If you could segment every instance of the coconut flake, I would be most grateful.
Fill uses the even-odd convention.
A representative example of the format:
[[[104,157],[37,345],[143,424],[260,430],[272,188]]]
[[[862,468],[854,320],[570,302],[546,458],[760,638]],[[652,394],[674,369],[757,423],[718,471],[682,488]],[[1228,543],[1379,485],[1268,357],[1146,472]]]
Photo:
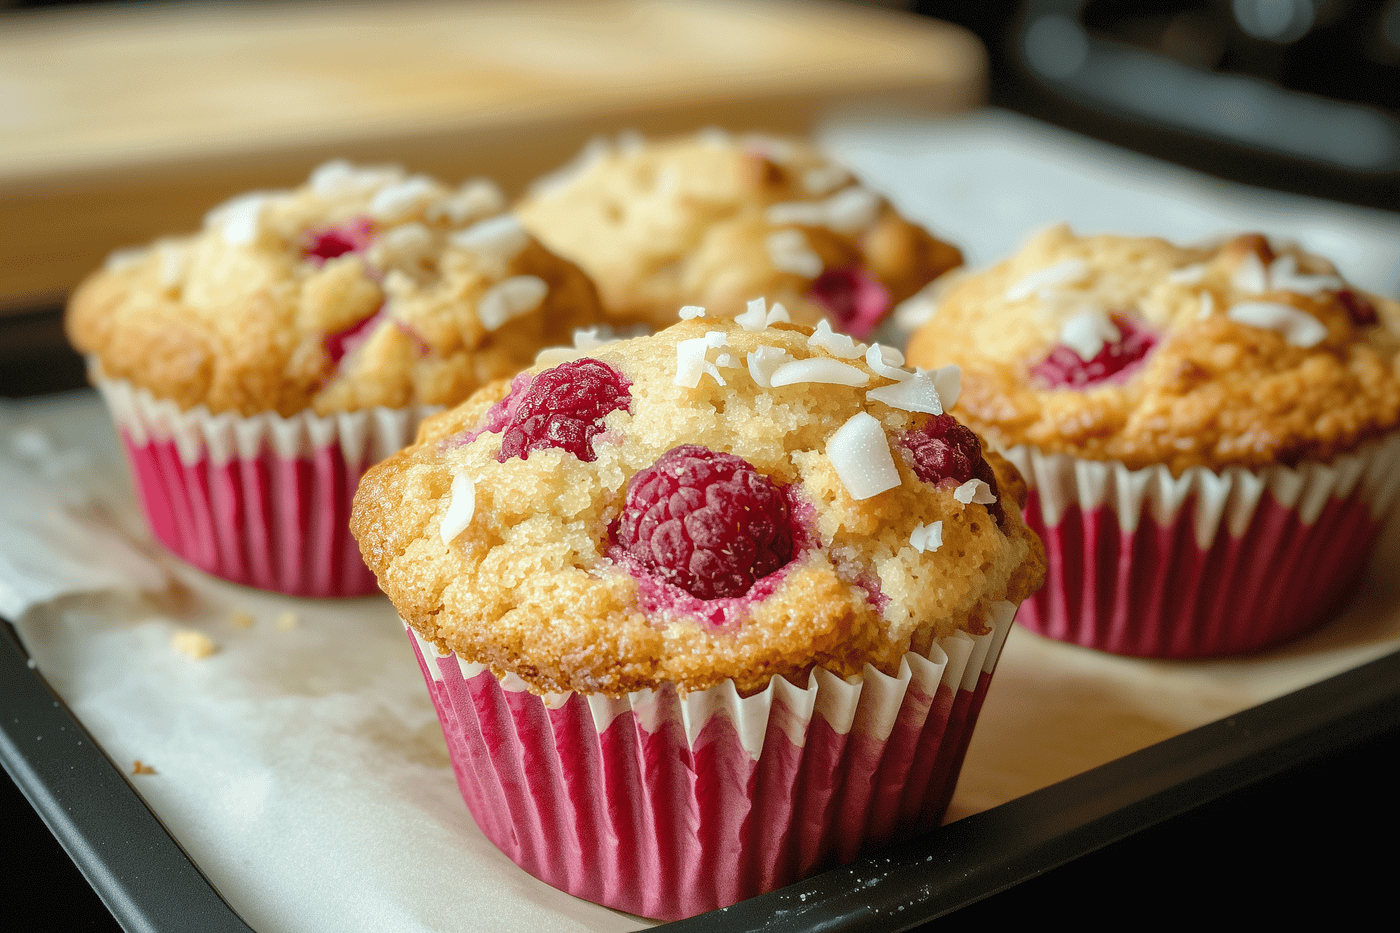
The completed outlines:
[[[141,263],[149,252],[149,247],[143,246],[116,250],[108,254],[104,262],[104,271],[115,272],[131,268]]]
[[[936,552],[941,546],[943,542],[942,530],[944,525],[941,520],[926,525],[921,523],[912,530],[909,541],[911,546],[921,553],[929,553]]]
[[[1323,291],[1343,289],[1346,283],[1338,276],[1329,274],[1307,274],[1298,272],[1296,256],[1286,254],[1277,258],[1269,267],[1269,278],[1273,289],[1308,295],[1315,295]]]
[[[503,279],[483,293],[477,305],[477,318],[486,330],[494,331],[512,319],[528,313],[539,307],[548,292],[548,284],[538,276],[524,275]]]
[[[767,322],[767,314],[765,308],[766,303],[764,298],[756,298],[747,302],[745,311],[735,316],[734,320],[746,331],[756,333],[765,329]]]
[[[382,188],[373,196],[367,212],[376,219],[391,223],[403,220],[425,208],[427,204],[435,199],[440,189],[438,183],[426,175],[416,175]]]
[[[934,383],[942,404],[946,410],[951,410],[956,404],[961,390],[961,368],[954,363],[934,370]]]
[[[1111,321],[1106,313],[1101,311],[1086,311],[1075,315],[1067,320],[1060,329],[1059,342],[1073,350],[1084,361],[1090,361],[1101,352],[1106,342],[1117,342],[1121,337],[1120,331]]]
[[[1201,291],[1198,296],[1200,304],[1196,317],[1202,321],[1214,315],[1215,307],[1213,293],[1209,291]]]
[[[445,546],[450,546],[452,541],[468,527],[474,514],[475,500],[475,485],[473,480],[463,473],[458,473],[453,476],[450,492],[448,508],[441,522],[440,531],[441,540]]]
[[[250,192],[233,198],[206,214],[205,225],[219,228],[222,238],[226,244],[234,246],[252,244],[261,232],[261,213],[269,198],[268,192]]]
[[[494,256],[503,263],[508,262],[525,249],[529,242],[529,233],[514,214],[505,214],[481,221],[449,236],[449,242],[454,246]]]
[[[159,281],[162,288],[169,289],[175,287],[183,280],[187,264],[188,250],[184,245],[174,241],[163,241],[157,244],[157,249],[159,265],[158,274]]]
[[[1088,266],[1080,259],[1069,259],[1030,273],[1006,290],[1003,298],[1009,302],[1019,301],[1055,286],[1074,283],[1083,280],[1088,272]]]
[[[715,360],[715,365],[720,368],[737,368],[739,364],[735,357],[729,353],[720,353]]]
[[[822,259],[810,246],[806,238],[798,229],[784,229],[769,234],[765,240],[765,247],[772,265],[780,271],[814,279],[822,273],[824,266]]]
[[[790,323],[791,319],[789,314],[783,305],[779,302],[774,302],[773,306],[769,311],[766,318],[766,325],[771,325],[775,323]]]
[[[430,222],[445,220],[452,226],[459,227],[474,218],[498,214],[506,208],[506,200],[504,194],[494,182],[486,179],[472,179],[463,183],[456,192],[436,200],[429,204],[425,211],[425,218]]]
[[[334,159],[323,164],[311,172],[309,181],[312,191],[325,201],[351,195],[356,195],[394,183],[403,178],[405,169],[397,165],[389,165],[358,167],[343,159]]]
[[[693,388],[697,387],[704,374],[709,373],[719,385],[726,385],[725,381],[715,365],[707,360],[708,351],[713,348],[727,345],[727,336],[723,332],[711,331],[700,337],[680,341],[677,345],[677,369],[674,384]]]
[[[1166,277],[1172,283],[1183,285],[1192,285],[1200,283],[1204,279],[1208,266],[1204,263],[1197,263],[1169,271]]]
[[[680,308],[678,313],[679,319],[686,320],[704,317],[706,312],[704,306],[687,305]]]
[[[857,185],[839,191],[824,202],[827,226],[837,233],[851,234],[870,226],[878,218],[881,202],[880,196],[870,189]]]
[[[1248,294],[1260,294],[1268,290],[1268,271],[1256,253],[1248,252],[1231,274],[1231,282],[1235,290]]]
[[[954,498],[965,506],[971,503],[988,505],[996,502],[996,497],[992,492],[990,487],[985,481],[973,478],[966,481],[954,490]]]
[[[747,363],[750,374],[756,384],[764,388],[772,388],[772,375],[780,366],[793,360],[791,354],[783,349],[762,344],[756,351],[747,354]]]
[[[529,185],[529,193],[532,197],[543,200],[554,198],[563,193],[599,165],[609,160],[613,154],[613,147],[609,140],[602,136],[595,136],[588,141],[573,160],[553,172],[538,178]]]
[[[1310,348],[1323,341],[1328,336],[1328,329],[1312,315],[1288,305],[1274,302],[1255,301],[1234,304],[1227,313],[1228,318],[1243,324],[1276,331],[1282,334],[1288,344],[1302,348]]]
[[[618,338],[604,336],[599,327],[577,328],[573,334],[573,344],[576,349],[588,351],[616,342]]]
[[[804,189],[810,194],[817,196],[825,195],[846,183],[850,178],[849,171],[838,165],[830,164],[807,170],[803,175],[802,181]]]
[[[868,349],[865,357],[867,365],[878,375],[900,382],[910,379],[914,376],[909,370],[902,368],[905,361],[903,354],[896,349],[874,342]]]
[[[772,387],[778,387],[802,383],[833,384],[857,387],[865,385],[869,380],[869,375],[860,369],[849,364],[826,358],[814,358],[803,360],[798,360],[781,365],[773,372],[770,380]]]
[[[827,214],[821,202],[804,201],[800,202],[783,202],[770,205],[764,213],[768,223],[775,226],[796,225],[817,227],[824,226],[827,221]]]
[[[923,412],[934,415],[940,415],[944,411],[932,371],[920,369],[905,380],[871,390],[866,393],[867,399],[881,402],[893,408],[913,412]]]
[[[880,422],[868,413],[862,412],[855,415],[833,434],[827,444],[826,453],[851,498],[858,501],[863,500],[900,485],[900,480],[883,427]]]
[[[866,353],[866,345],[855,341],[851,336],[834,332],[827,320],[823,319],[818,322],[813,334],[808,337],[808,347],[819,348],[841,359],[857,359]]]

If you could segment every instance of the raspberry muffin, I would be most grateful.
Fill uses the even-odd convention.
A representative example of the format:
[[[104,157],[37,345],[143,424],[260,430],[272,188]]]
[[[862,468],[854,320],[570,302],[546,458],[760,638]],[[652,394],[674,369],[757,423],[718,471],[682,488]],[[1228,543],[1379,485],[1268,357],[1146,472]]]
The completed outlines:
[[[667,327],[682,304],[704,305],[712,316],[732,316],[744,310],[746,298],[762,293],[784,304],[798,321],[813,323],[825,316],[838,330],[865,338],[890,308],[962,261],[959,251],[903,218],[886,200],[803,142],[759,136],[733,136],[714,130],[690,136],[648,142],[626,136],[614,146],[598,139],[573,166],[540,183],[517,208],[523,222],[551,249],[581,265],[598,285],[607,314],[617,323]]]
[[[1179,247],[1159,239],[1077,235],[1060,226],[1035,237],[1017,256],[954,286],[908,347],[913,363],[959,363],[965,379],[957,413],[1019,466],[1031,487],[1027,520],[1047,541],[1049,583],[1020,613],[1024,625],[1053,637],[1124,654],[1181,658],[1254,652],[1299,635],[1327,620],[1351,594],[1400,483],[1400,306],[1349,286],[1328,261],[1251,233],[1208,247]]]
[[[1044,554],[1019,515],[1021,483],[1014,470],[941,409],[956,396],[956,372],[904,371],[897,352],[769,318],[761,301],[735,321],[697,317],[650,336],[549,355],[527,372],[425,422],[416,444],[368,472],[357,494],[352,524],[365,556],[412,632],[467,802],[484,834],[528,872],[578,896],[648,917],[677,918],[736,902],[854,857],[864,848],[937,825],[951,794],[973,724],[1014,609],[1040,582]]]
[[[540,347],[556,343],[599,316],[596,291],[578,268],[546,251],[505,209],[501,193],[488,181],[471,181],[455,189],[396,167],[357,168],[339,160],[322,166],[298,190],[247,194],[210,211],[201,232],[118,253],[76,289],[65,320],[70,340],[90,361],[90,373],[114,412],[153,534],[170,550],[202,569],[233,581],[296,595],[355,595],[375,590],[347,528],[350,499],[363,468],[409,442],[421,416],[529,365]]]

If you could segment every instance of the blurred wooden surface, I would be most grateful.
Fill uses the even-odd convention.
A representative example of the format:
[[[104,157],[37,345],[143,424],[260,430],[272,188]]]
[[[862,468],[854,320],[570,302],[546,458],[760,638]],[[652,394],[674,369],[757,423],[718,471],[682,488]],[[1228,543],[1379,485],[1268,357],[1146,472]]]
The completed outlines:
[[[241,190],[296,185],[320,160],[341,155],[360,160],[394,161],[453,180],[487,174],[515,193],[531,178],[568,160],[590,135],[630,127],[654,134],[713,124],[735,129],[804,130],[824,112],[851,106],[895,106],[937,111],[961,110],[980,101],[985,82],[985,53],[971,34],[935,21],[852,5],[750,0],[535,0],[528,2],[437,0],[374,4],[328,0],[317,2],[140,5],[3,14],[0,29],[0,309],[57,300],[112,249],[196,228],[206,208]]]

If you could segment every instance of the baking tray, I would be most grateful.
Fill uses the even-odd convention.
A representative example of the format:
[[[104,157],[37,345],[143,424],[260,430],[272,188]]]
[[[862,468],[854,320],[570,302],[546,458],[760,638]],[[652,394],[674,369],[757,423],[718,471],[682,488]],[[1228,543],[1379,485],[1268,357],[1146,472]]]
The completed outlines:
[[[1325,760],[1400,729],[1400,651],[1238,714],[1190,731],[1015,800],[949,824],[934,833],[726,909],[656,928],[685,933],[743,930],[782,931],[900,931],[937,919],[1069,862],[1290,769]],[[249,931],[42,677],[8,622],[0,627],[0,761],[125,930]]]

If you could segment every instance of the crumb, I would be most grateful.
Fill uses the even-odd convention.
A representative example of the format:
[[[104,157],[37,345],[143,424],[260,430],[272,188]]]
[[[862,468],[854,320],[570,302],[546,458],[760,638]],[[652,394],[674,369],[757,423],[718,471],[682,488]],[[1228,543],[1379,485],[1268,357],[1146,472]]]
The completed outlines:
[[[203,633],[189,629],[183,629],[174,633],[172,637],[172,644],[175,649],[198,661],[208,657],[217,652],[218,648],[215,642]]]
[[[145,764],[137,758],[133,763],[131,775],[154,775],[158,773],[154,768]]]
[[[287,611],[280,614],[276,620],[276,626],[279,631],[290,631],[296,628],[298,624],[298,616],[293,612]]]
[[[239,610],[234,612],[229,619],[230,624],[237,628],[241,628],[245,629],[253,627],[255,621],[253,616],[248,612]]]

